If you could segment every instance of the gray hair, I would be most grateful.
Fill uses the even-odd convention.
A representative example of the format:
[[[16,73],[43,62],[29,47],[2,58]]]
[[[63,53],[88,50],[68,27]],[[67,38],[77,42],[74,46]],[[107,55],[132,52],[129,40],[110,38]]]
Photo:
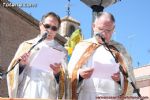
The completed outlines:
[[[105,12],[99,12],[96,16],[95,20],[99,18],[103,15],[107,15],[111,17],[110,18],[112,21],[113,22],[115,23],[115,19],[113,15],[111,13]]]
[[[53,12],[48,12],[48,13],[42,16],[41,22],[44,22],[45,21],[45,17],[46,18],[49,16],[55,17],[56,18],[58,22],[58,26],[60,27],[61,21],[60,17],[55,13]]]

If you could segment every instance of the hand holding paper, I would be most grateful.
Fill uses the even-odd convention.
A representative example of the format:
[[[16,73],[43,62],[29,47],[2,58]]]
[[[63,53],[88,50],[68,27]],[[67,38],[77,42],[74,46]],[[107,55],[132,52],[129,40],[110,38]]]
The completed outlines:
[[[55,63],[56,64],[50,64],[50,66],[53,71],[54,75],[58,74],[60,71],[61,67],[62,67],[60,63],[59,64]]]
[[[64,59],[65,55],[64,53],[53,48],[43,46],[37,53],[36,55],[31,62],[30,65],[31,66],[35,68],[40,69],[45,71],[49,71],[50,69],[50,64],[61,63],[62,60]]]
[[[94,71],[92,75],[92,77],[95,77],[103,79],[113,79],[111,77],[113,74],[118,72],[119,70],[119,65],[114,63],[115,64],[102,64],[98,62],[94,62],[93,67],[94,65]]]
[[[94,70],[94,68],[84,68],[80,70],[80,76],[85,79],[86,79],[90,78]]]
[[[116,73],[114,73],[111,77],[114,81],[119,82],[120,80],[120,73],[118,72]]]

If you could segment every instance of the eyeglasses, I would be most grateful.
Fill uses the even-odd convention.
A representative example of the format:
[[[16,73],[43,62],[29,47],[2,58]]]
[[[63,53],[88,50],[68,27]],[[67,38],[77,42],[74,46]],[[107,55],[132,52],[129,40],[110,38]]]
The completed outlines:
[[[115,29],[104,29],[98,28],[99,31],[105,31],[103,32],[109,33],[113,31]]]
[[[55,26],[52,26],[48,24],[43,24],[43,26],[47,29],[51,29],[53,31],[57,31],[59,29]]]

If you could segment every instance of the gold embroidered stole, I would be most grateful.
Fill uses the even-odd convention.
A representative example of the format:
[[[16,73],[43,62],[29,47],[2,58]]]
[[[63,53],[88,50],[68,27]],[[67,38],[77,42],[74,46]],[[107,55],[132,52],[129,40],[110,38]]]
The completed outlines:
[[[85,63],[88,59],[100,45],[96,44],[97,43],[92,43],[85,51],[82,56],[81,56],[79,60],[75,66],[75,67],[72,74],[71,83],[72,87],[71,85],[72,89],[72,99],[77,99],[76,90],[77,92],[77,75],[78,69],[80,69],[81,68],[84,63],[85,65]]]
[[[127,67],[124,61],[123,60],[123,59],[120,53],[116,53],[116,58],[117,58],[119,63],[120,63],[121,66],[119,66],[123,68],[122,69],[123,73],[128,74],[127,73],[127,68],[126,70]],[[127,77],[123,74],[124,80],[124,88],[121,96],[125,96],[125,95],[127,91],[128,86],[128,82]]]
[[[26,52],[31,48],[32,44],[30,43],[24,43],[20,46],[22,47],[19,47],[19,48],[15,56],[15,57],[10,64],[10,65],[9,68],[10,66],[9,70],[17,63],[18,59],[22,54]],[[8,74],[10,83],[8,84],[11,88],[12,91],[13,89],[15,85],[14,86],[15,82],[13,81],[17,81],[13,79],[15,79],[15,74],[14,69]]]
[[[121,55],[117,49],[115,49],[117,48],[112,45],[109,45],[110,48],[113,54],[114,54],[120,65],[119,67],[121,67],[124,74],[127,74],[127,67]],[[125,96],[125,95],[127,91],[128,85],[128,81],[125,75],[123,75],[124,79],[124,88],[122,93],[121,96]]]
[[[64,94],[65,88],[65,74],[63,69],[62,67],[60,71],[59,82],[59,90],[58,99],[62,99]]]

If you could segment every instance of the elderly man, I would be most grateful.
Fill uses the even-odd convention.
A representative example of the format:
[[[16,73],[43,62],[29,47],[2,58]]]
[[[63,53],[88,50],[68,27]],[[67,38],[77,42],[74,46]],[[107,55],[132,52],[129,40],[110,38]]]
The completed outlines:
[[[71,78],[71,93],[72,99],[87,100],[89,100],[102,99],[102,97],[106,97],[104,99],[109,99],[113,96],[116,97],[115,99],[120,96],[131,95],[132,95],[133,89],[131,85],[128,82],[126,78],[119,70],[119,69],[120,64],[122,68],[124,73],[127,73],[128,69],[128,64],[121,54],[117,49],[115,46],[111,45],[110,41],[115,27],[115,20],[112,14],[106,12],[102,12],[97,15],[95,20],[93,24],[93,28],[94,34],[93,38],[82,41],[78,44],[76,46],[73,52],[72,56],[68,65],[68,68],[69,74]],[[110,70],[114,70],[114,68],[118,68],[113,74],[109,76],[110,71],[106,71],[109,69]],[[110,53],[110,52],[104,43],[103,39],[101,38],[105,39],[105,41],[109,47],[112,53]],[[97,71],[98,67],[103,68],[100,72]],[[116,59],[117,57],[117,63],[112,55],[113,54]],[[130,75],[134,78],[132,71]]]

